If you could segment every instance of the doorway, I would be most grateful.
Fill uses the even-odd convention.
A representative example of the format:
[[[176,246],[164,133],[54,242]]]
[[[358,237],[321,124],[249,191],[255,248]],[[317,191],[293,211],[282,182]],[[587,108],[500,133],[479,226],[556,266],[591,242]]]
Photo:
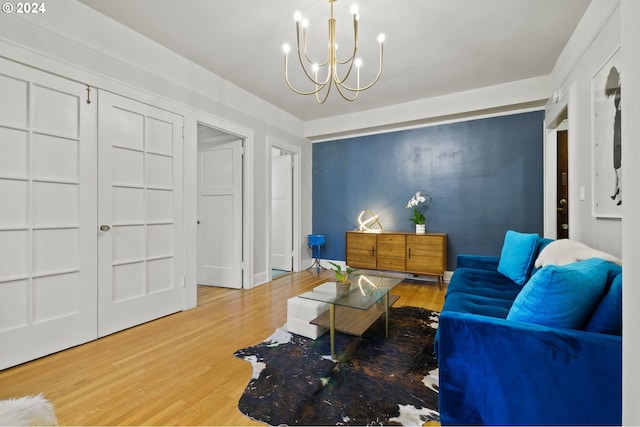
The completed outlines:
[[[272,146],[271,153],[271,234],[271,269],[272,279],[285,274],[293,270],[293,153]]]
[[[556,231],[557,239],[569,239],[569,184],[568,135],[567,124],[565,120],[557,130],[557,158],[556,189]]]
[[[544,236],[551,239],[558,239],[569,238],[572,234],[571,225],[574,214],[570,207],[580,200],[584,200],[584,187],[580,187],[577,193],[572,187],[572,177],[571,160],[574,156],[571,135],[575,133],[575,110],[569,106],[576,104],[576,94],[575,83],[565,89],[554,92],[552,103],[547,109],[545,116],[544,165]]]
[[[301,169],[300,165],[301,147],[269,136],[267,139],[271,157],[267,174],[269,181],[267,185],[269,193],[267,202],[271,201],[271,209],[268,209],[268,242],[267,271],[269,276],[266,280],[271,281],[274,277],[294,271],[300,271],[300,258],[303,248],[306,248],[306,239],[302,240],[300,228],[301,190]]]
[[[243,287],[242,253],[243,249],[243,140],[235,135],[198,123],[197,132],[198,148],[197,195],[197,266],[196,279],[198,285],[217,286],[239,289]]]

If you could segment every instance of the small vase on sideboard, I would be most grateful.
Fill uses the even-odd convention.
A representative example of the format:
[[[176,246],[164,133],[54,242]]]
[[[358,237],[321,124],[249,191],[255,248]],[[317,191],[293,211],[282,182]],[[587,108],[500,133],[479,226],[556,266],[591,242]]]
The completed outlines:
[[[415,224],[416,228],[416,234],[425,234],[426,230],[426,224]]]

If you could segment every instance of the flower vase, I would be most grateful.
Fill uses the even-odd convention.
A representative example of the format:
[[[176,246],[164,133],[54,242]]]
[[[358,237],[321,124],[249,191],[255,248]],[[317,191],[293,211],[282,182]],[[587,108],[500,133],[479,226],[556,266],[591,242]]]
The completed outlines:
[[[345,283],[341,282],[336,282],[336,295],[339,297],[347,295],[350,293],[350,282]]]
[[[426,224],[416,224],[416,234],[425,234],[426,230]]]

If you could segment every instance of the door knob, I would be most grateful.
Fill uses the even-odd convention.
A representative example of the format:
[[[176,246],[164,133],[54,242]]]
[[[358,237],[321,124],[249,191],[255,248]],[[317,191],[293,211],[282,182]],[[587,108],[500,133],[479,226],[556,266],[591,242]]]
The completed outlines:
[[[561,223],[561,228],[564,230],[568,230],[569,226],[568,224],[564,223],[562,225]]]
[[[564,207],[565,205],[566,207],[567,201],[567,200],[563,198],[559,200],[559,205]]]
[[[101,225],[99,229],[101,230],[99,231],[105,232],[110,230],[110,226],[108,225]]]

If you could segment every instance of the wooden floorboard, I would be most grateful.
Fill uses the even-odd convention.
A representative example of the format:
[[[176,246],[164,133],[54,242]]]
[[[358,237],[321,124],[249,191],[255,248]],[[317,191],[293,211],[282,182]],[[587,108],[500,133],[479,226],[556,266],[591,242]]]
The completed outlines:
[[[239,413],[237,403],[251,376],[252,369],[249,363],[232,356],[236,350],[259,343],[286,322],[286,303],[288,298],[310,290],[319,283],[333,279],[331,272],[321,272],[318,277],[314,272],[303,271],[285,276],[251,290],[236,290],[207,287],[198,287],[198,304],[196,308],[172,315],[0,372],[0,399],[43,393],[54,404],[60,425],[263,425]],[[401,298],[394,306],[412,305],[439,311],[444,301],[446,286],[440,291],[436,282],[421,284],[400,284],[392,291]]]

